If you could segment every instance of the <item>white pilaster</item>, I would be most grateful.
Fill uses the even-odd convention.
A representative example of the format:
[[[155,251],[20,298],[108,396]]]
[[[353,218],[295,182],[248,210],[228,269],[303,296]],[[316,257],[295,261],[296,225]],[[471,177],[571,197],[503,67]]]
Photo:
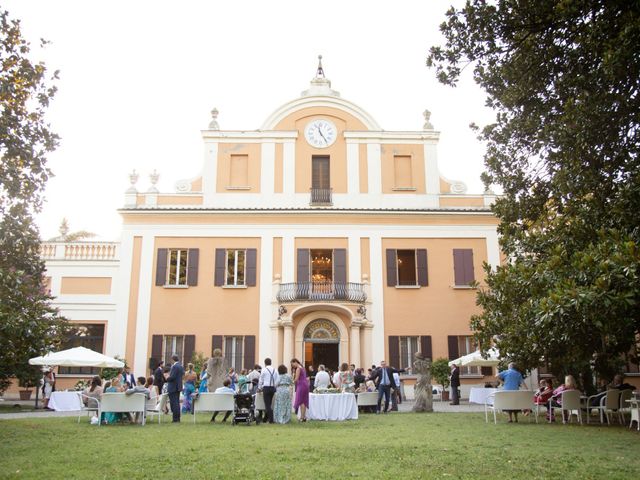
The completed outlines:
[[[348,236],[348,269],[349,275],[348,282],[361,283],[361,251],[360,236]]]
[[[204,205],[211,206],[214,202],[214,198],[216,193],[217,175],[218,143],[208,142],[204,142],[204,162],[202,183],[203,199]]]
[[[260,280],[259,278],[260,292],[259,321],[259,337],[258,358],[262,359],[266,356],[271,355],[271,323],[275,320],[273,317],[272,295],[273,271],[273,235],[262,235],[260,249]]]
[[[368,183],[368,190],[369,194],[382,194],[381,164],[381,148],[380,143],[367,143]]]
[[[380,235],[370,235],[370,242],[371,274],[371,302],[368,314],[369,318],[373,324],[373,329],[371,333],[371,354],[373,358],[373,362],[377,364],[380,360],[384,359],[384,311],[383,288],[382,282],[383,276],[384,255],[382,254],[381,239]]]
[[[289,196],[293,196],[295,192],[295,142],[289,141],[283,143],[283,194]]]
[[[359,167],[359,143],[347,143],[347,151],[346,151],[348,187],[348,195],[358,195],[360,190]]]
[[[271,142],[261,143],[261,167],[260,174],[261,184],[260,191],[262,195],[269,198],[273,195],[274,191],[275,163],[275,143]]]
[[[136,331],[135,348],[133,370],[136,376],[145,376],[147,369],[149,330],[151,299],[152,277],[154,245],[154,236],[150,234],[145,234],[142,238],[140,268],[140,273],[136,327]]]
[[[352,323],[351,327],[350,336],[350,363],[354,364],[358,367],[362,366],[361,354],[360,347],[360,325],[356,323]]]
[[[492,268],[494,271],[500,264],[500,250],[499,245],[498,234],[496,230],[494,230],[486,233],[487,251],[487,262]]]
[[[133,241],[134,237],[131,231],[124,230],[121,238],[120,261],[118,272],[115,280],[116,290],[114,291],[116,308],[115,317],[113,323],[108,325],[105,346],[105,354],[109,356],[117,356],[124,357],[126,349],[126,336],[128,320],[129,303],[131,284],[131,272],[133,260]],[[59,286],[53,290],[54,285],[52,285],[53,292],[59,292]]]
[[[282,363],[281,355],[279,351],[279,343],[280,327],[275,323],[270,324],[271,344],[271,351],[259,357],[258,363],[262,364],[263,360],[267,356],[272,359],[272,364],[278,365]]]
[[[425,172],[425,176],[426,194],[440,194],[440,176],[438,167],[437,152],[437,147],[436,143],[425,143],[424,146]]]
[[[295,265],[296,257],[294,236],[290,234],[288,235],[282,235],[282,283],[291,283],[295,281]]]
[[[292,321],[288,320],[283,323],[284,330],[283,345],[283,362],[286,366],[294,356],[293,327]]]

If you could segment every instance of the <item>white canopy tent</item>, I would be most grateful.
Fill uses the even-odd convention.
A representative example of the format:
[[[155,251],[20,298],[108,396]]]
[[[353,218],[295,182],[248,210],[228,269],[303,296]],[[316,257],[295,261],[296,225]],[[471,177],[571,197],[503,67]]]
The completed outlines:
[[[497,366],[500,362],[500,354],[498,350],[494,348],[488,349],[488,357],[484,359],[479,350],[450,361],[448,362],[449,366],[455,365],[462,366],[468,366],[491,367]]]
[[[120,368],[124,367],[124,363],[116,359],[107,356],[84,347],[77,347],[57,352],[51,352],[46,355],[32,358],[28,361],[32,365],[53,366],[66,366],[85,367],[108,368]]]

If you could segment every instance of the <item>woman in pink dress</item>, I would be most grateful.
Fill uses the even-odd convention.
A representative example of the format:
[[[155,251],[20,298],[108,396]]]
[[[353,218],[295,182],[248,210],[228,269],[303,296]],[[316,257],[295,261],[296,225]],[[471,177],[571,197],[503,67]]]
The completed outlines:
[[[292,370],[295,370],[294,376],[295,392],[295,398],[293,407],[296,412],[300,409],[300,422],[306,422],[306,411],[309,405],[309,386],[305,370],[304,368],[298,360],[294,358],[291,361]]]

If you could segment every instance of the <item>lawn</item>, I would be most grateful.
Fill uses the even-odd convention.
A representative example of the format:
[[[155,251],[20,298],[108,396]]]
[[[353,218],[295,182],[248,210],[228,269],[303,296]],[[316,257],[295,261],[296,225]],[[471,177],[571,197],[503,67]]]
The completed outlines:
[[[536,423],[505,424],[485,424],[483,414],[471,413],[408,414],[361,415],[361,420],[343,423],[310,422],[305,424],[247,426],[243,425],[209,424],[204,414],[195,427],[189,418],[181,424],[151,423],[144,427],[132,425],[92,426],[85,420],[78,425],[75,418],[0,420],[0,478],[156,478],[190,479],[211,478],[440,478],[541,478],[620,479],[637,478],[640,473],[640,433],[619,426],[605,427]]]

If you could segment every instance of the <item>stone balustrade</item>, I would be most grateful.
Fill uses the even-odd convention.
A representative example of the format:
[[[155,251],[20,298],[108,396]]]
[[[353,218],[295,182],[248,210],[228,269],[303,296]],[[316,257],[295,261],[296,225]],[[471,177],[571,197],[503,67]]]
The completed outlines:
[[[41,245],[41,255],[44,260],[69,260],[112,261],[119,260],[119,244],[116,242],[96,241],[98,242],[43,242]]]

